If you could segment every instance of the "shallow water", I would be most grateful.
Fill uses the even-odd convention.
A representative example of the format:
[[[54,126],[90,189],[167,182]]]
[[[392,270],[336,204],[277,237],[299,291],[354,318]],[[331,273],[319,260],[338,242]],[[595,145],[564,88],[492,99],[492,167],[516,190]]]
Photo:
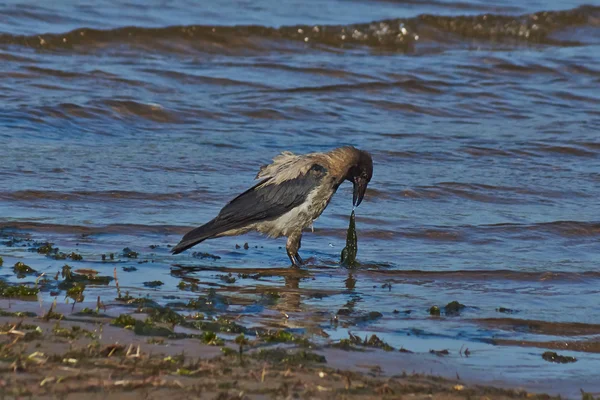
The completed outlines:
[[[216,305],[215,313],[241,314],[244,324],[287,327],[342,339],[348,333],[376,333],[394,346],[419,351],[449,348],[453,362],[468,362],[505,380],[531,384],[564,377],[563,393],[576,394],[579,388],[600,392],[592,377],[600,358],[593,352],[564,352],[580,359],[575,364],[557,365],[541,360],[541,348],[490,345],[494,339],[542,341],[600,341],[600,330],[592,325],[582,334],[564,327],[539,331],[516,324],[489,324],[488,318],[600,324],[600,313],[594,311],[600,299],[600,202],[600,4],[574,1],[490,2],[477,1],[283,2],[226,0],[218,5],[135,1],[63,2],[59,5],[14,1],[0,3],[0,227],[3,243],[14,236],[55,243],[63,252],[80,251],[85,261],[69,262],[75,268],[92,268],[111,276],[116,265],[121,286],[135,295],[149,295],[166,305],[165,296],[193,297],[199,294],[177,289],[182,278],[198,280],[200,295],[212,287],[228,301]],[[167,252],[188,229],[211,219],[225,202],[252,184],[256,170],[283,149],[299,153],[327,150],[348,143],[372,152],[376,170],[365,199],[356,212],[360,268],[352,271],[338,265],[351,209],[351,186],[344,185],[304,240],[301,255],[311,260],[304,275],[289,273],[283,240],[268,240],[255,235],[209,241],[179,256]],[[30,252],[20,244],[0,247],[5,267],[22,259],[35,269],[53,276],[64,263]],[[428,309],[456,299],[467,306],[459,316],[430,317]],[[113,299],[116,290],[113,284],[87,291]],[[118,255],[125,246],[141,253],[134,261]],[[468,360],[457,355],[462,345],[477,350]],[[384,314],[373,322],[359,319],[373,310]],[[221,259],[192,257],[192,251],[207,252]],[[164,281],[158,289],[144,288],[143,281]],[[17,281],[10,268],[2,268],[2,278]],[[117,253],[116,261],[102,261],[101,254]],[[508,315],[497,311],[501,306],[516,311]],[[138,271],[122,272],[123,266],[136,266]]]

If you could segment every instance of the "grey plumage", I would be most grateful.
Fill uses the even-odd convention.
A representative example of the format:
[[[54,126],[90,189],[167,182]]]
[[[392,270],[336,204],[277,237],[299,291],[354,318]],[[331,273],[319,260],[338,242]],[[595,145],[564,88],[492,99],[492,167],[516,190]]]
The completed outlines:
[[[343,147],[327,153],[315,153],[300,155],[285,152],[275,158],[272,164],[263,166],[256,177],[261,181],[229,202],[215,218],[203,225],[188,232],[172,250],[175,255],[208,239],[224,236],[238,235],[255,230],[271,237],[288,236],[286,249],[293,264],[298,265],[302,262],[298,253],[303,229],[309,226],[323,211],[340,184],[346,179],[354,182],[354,203],[359,205],[372,173],[372,162],[369,154],[351,147]]]

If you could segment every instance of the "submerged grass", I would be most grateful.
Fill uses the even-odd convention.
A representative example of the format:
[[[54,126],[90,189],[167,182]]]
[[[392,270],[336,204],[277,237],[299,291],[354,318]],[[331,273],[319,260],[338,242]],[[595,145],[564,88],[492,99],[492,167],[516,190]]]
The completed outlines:
[[[37,299],[37,294],[39,293],[39,289],[35,287],[30,287],[22,284],[18,285],[9,284],[5,282],[0,280],[0,297],[7,298],[11,298],[29,301]]]

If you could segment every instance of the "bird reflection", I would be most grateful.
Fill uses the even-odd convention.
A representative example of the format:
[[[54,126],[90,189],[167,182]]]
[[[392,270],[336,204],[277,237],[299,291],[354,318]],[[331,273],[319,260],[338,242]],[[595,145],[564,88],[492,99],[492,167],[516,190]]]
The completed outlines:
[[[300,311],[301,307],[301,294],[299,288],[299,284],[302,277],[301,275],[294,274],[292,275],[284,275],[284,288],[280,292],[280,300],[277,305],[277,308],[281,311],[293,312],[294,311]]]

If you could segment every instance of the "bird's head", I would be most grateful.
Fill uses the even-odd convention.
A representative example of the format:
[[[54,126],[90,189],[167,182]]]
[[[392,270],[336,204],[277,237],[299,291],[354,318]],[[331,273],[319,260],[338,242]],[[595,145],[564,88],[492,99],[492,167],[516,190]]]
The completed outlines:
[[[353,206],[359,206],[365,194],[368,184],[372,178],[373,170],[373,163],[370,154],[365,151],[358,150],[358,156],[355,163],[350,167],[345,178],[353,183]]]

